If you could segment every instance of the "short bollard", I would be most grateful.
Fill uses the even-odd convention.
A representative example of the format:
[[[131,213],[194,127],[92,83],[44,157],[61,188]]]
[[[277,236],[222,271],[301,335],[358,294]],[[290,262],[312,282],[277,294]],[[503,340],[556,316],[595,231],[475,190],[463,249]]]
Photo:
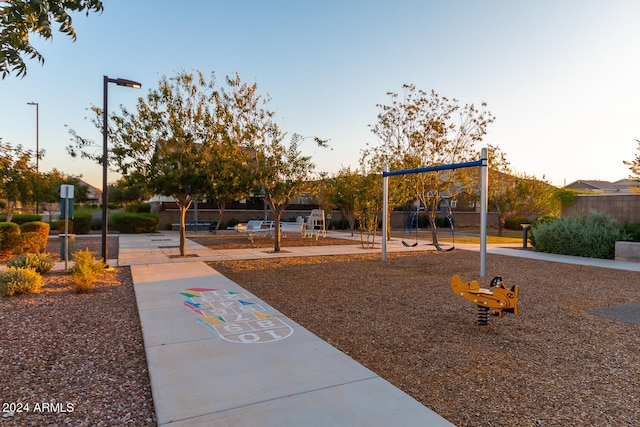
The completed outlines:
[[[523,249],[527,249],[528,245],[528,232],[531,227],[531,224],[526,223],[524,224],[520,224],[523,229]]]

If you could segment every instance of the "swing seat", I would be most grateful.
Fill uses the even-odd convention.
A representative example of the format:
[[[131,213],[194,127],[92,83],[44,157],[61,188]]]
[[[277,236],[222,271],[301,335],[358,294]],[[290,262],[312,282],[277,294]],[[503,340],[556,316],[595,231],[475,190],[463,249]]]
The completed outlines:
[[[402,240],[402,244],[406,247],[414,247],[418,245],[418,242],[415,242],[411,244],[406,242],[407,241]]]

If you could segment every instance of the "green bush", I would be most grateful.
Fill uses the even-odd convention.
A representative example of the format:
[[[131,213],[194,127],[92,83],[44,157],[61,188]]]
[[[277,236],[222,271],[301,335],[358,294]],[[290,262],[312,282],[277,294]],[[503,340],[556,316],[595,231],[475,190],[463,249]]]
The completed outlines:
[[[10,296],[20,294],[26,294],[38,292],[42,285],[42,276],[34,270],[29,268],[6,267],[0,274],[0,296]]]
[[[126,206],[125,211],[131,213],[150,213],[151,211],[151,204],[149,203],[133,203]]]
[[[555,220],[559,218],[558,217],[550,215],[545,215],[537,218],[532,226],[536,224],[538,224],[547,223]],[[534,233],[530,232],[529,234],[528,232],[529,239],[528,239],[530,242],[532,247],[536,247],[535,237]]]
[[[14,250],[19,242],[20,227],[16,223],[10,222],[0,222],[0,234],[2,238],[0,242],[2,246],[0,246],[0,253],[6,255],[10,255]]]
[[[628,239],[632,241],[639,242],[640,242],[640,223],[628,223],[628,222],[623,225],[622,230],[628,235]]]
[[[593,212],[587,216],[558,218],[547,222],[536,222],[532,228],[532,233],[536,251],[559,254],[608,259],[613,259],[615,255],[615,241],[627,240],[627,236],[614,218],[602,213]]]
[[[73,223],[73,229],[74,233],[79,234],[87,234],[90,232],[92,223],[92,213],[88,211],[78,211],[74,214]]]
[[[53,263],[49,253],[31,253],[17,256],[8,261],[7,265],[8,267],[23,268],[27,268],[32,269],[41,274],[47,273],[52,270]]]
[[[33,222],[26,223],[19,227],[22,233],[31,232],[36,232],[40,234],[43,238],[43,244],[37,252],[41,252],[45,250],[48,241],[50,229],[50,225],[47,223],[39,221],[35,221]]]
[[[25,232],[27,233],[22,233],[17,236],[18,242],[14,248],[13,252],[17,254],[32,253],[37,253],[42,251],[41,247],[42,248],[46,248],[46,240],[40,233],[36,232]]]
[[[93,290],[99,274],[105,269],[106,265],[101,259],[97,260],[87,248],[85,251],[79,251],[74,253],[73,256],[75,263],[71,270],[71,273],[74,284],[75,290],[78,293],[85,293]]]
[[[156,231],[159,221],[159,216],[155,214],[141,213],[119,213],[113,215],[111,221],[112,227],[122,233],[148,233]]]
[[[522,216],[515,216],[506,219],[504,228],[510,230],[522,230],[521,224],[531,224],[532,222],[529,218]]]
[[[28,222],[41,221],[42,219],[43,218],[39,215],[35,214],[14,214],[12,217],[11,222],[13,222],[19,225],[21,225]]]

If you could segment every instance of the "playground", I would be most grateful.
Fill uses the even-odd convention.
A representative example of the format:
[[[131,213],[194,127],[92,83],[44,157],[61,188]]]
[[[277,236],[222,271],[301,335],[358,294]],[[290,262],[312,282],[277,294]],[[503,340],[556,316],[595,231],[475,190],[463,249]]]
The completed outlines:
[[[479,253],[457,250],[444,253],[431,251],[418,254],[392,254],[386,262],[381,262],[379,254],[215,262],[210,265],[421,402],[458,426],[547,425],[639,425],[637,390],[640,386],[639,326],[592,314],[594,310],[637,303],[640,295],[639,273],[510,257],[488,254],[486,278],[478,277]],[[494,275],[501,275],[507,286],[520,285],[519,314],[489,319],[489,326],[476,326],[476,306],[452,293],[451,277],[455,272],[464,280],[477,280],[486,288]]]
[[[639,326],[640,272],[487,254],[487,277],[478,275],[479,253],[460,249],[440,253],[421,243],[417,253],[390,253],[385,263],[378,252],[347,255],[286,258],[266,256],[261,259],[209,262],[212,267],[399,388],[457,426],[639,425],[637,390],[640,386]],[[95,293],[75,296],[66,283],[47,284],[41,294],[0,300],[8,336],[2,349],[12,369],[0,386],[7,396],[37,385],[37,395],[62,400],[77,396],[73,417],[98,424],[107,410],[120,424],[134,420],[136,425],[155,424],[139,323],[128,266],[111,274]],[[453,293],[450,281],[454,273],[464,281],[477,280],[484,289],[495,275],[501,275],[506,286],[520,285],[518,316],[507,312],[502,318],[490,317],[487,327],[476,325],[477,307]],[[35,369],[21,369],[21,359],[40,361]],[[7,425],[19,425],[29,414],[4,419]],[[102,334],[89,333],[93,327],[77,328],[72,325],[92,325],[99,322]],[[292,250],[295,240],[283,243],[283,251]],[[304,239],[321,245],[332,241],[328,239]],[[93,368],[85,374],[78,374],[89,362]],[[62,382],[57,379],[78,377],[76,382]],[[28,329],[24,327],[25,315],[31,318]],[[266,237],[255,240],[271,244],[272,240]],[[55,420],[59,421],[71,415],[61,414]],[[87,354],[95,348],[108,350]],[[226,244],[248,245],[246,241]],[[56,369],[44,369],[54,363]]]

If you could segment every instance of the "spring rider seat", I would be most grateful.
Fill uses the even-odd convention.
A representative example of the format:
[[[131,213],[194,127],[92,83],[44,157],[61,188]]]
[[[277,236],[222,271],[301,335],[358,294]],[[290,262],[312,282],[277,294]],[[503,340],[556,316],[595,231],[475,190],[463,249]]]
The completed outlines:
[[[494,277],[490,283],[490,289],[480,288],[477,281],[463,283],[458,275],[452,276],[452,288],[454,293],[461,296],[477,305],[478,309],[477,325],[488,325],[488,316],[490,315],[501,318],[505,312],[509,313],[518,314],[518,301],[519,285],[514,285],[510,290],[505,286],[500,276]]]

